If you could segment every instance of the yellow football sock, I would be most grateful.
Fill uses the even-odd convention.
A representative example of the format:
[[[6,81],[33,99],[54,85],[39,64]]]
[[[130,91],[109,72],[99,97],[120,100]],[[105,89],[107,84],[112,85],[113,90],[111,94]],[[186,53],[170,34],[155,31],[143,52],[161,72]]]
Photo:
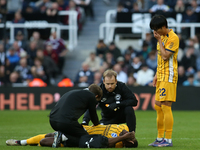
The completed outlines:
[[[39,134],[39,135],[32,137],[28,139],[27,140],[27,144],[30,145],[35,144],[39,144],[40,140],[46,137],[44,136],[47,134]]]
[[[164,118],[165,130],[166,131],[165,134],[165,138],[167,139],[171,139],[172,135],[173,121],[173,116],[172,111],[170,106],[163,105],[161,106],[164,114]]]
[[[163,138],[164,136],[164,114],[160,106],[159,106],[155,104],[154,106],[157,113],[157,127],[158,133],[157,138]]]

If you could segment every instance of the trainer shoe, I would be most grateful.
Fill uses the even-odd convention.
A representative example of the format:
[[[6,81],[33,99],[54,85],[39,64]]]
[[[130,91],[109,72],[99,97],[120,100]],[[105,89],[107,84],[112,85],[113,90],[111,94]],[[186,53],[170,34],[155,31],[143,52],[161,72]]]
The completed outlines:
[[[56,131],[55,133],[54,131],[54,141],[52,145],[53,148],[55,148],[59,147],[60,142],[61,144],[62,133],[60,131]]]
[[[157,137],[154,142],[149,144],[148,146],[153,146],[153,145],[161,143],[164,139],[164,138],[160,141],[157,140]]]
[[[163,141],[157,144],[152,145],[152,146],[157,147],[172,147],[173,146],[172,142],[170,143],[165,140],[163,140]]]
[[[21,145],[17,143],[17,140],[11,139],[10,139],[6,141],[6,144],[9,146],[18,146]]]

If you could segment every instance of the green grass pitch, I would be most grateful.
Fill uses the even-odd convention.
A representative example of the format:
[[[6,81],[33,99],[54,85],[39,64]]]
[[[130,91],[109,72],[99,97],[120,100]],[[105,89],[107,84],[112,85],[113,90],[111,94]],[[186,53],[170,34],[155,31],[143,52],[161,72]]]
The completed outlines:
[[[200,149],[200,121],[199,117],[200,115],[200,111],[173,111],[174,119],[173,138],[173,142],[174,146],[166,148],[167,147],[161,148],[150,147],[147,145],[155,140],[157,134],[156,129],[156,115],[155,111],[136,111],[137,122],[136,137],[139,143],[139,147],[136,149],[143,150],[163,149],[186,150],[196,150]],[[7,146],[4,142],[8,139],[26,139],[37,134],[53,132],[49,124],[48,116],[50,109],[45,111],[0,111],[0,150],[40,150],[53,149],[49,147],[27,146]],[[80,150],[80,148],[68,148],[66,149]],[[121,149],[127,150],[130,148],[122,148]],[[99,115],[99,110],[98,113]]]

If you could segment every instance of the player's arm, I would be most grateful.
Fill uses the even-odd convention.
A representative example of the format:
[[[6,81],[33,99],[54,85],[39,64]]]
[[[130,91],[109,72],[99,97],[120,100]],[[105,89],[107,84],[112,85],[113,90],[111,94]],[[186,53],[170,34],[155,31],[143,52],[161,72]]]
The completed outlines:
[[[81,124],[84,125],[88,125],[90,120],[91,120],[89,111],[88,108],[84,114],[83,119],[83,120]],[[96,109],[98,107],[99,103],[96,105]]]
[[[127,140],[131,142],[133,142],[130,140],[134,139],[135,135],[135,133],[133,132],[129,132],[125,134],[124,135],[112,138],[108,138],[108,147],[115,147],[115,144],[121,141]]]
[[[89,108],[88,106],[89,112],[89,116],[90,114],[91,120],[92,122],[95,126],[99,124],[99,121],[98,116],[96,110],[96,101],[95,97],[92,97],[90,102],[89,103]]]
[[[153,87],[156,87],[157,79],[157,71],[153,79]]]
[[[168,60],[173,53],[173,51],[167,50],[165,48],[162,43],[161,37],[155,30],[154,32],[154,37],[157,39],[160,46],[161,56],[164,61]]]

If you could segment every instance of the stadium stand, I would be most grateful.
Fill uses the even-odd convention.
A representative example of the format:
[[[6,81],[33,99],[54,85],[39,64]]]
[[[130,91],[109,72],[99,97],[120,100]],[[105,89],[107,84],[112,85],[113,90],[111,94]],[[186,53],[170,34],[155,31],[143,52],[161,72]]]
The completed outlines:
[[[178,34],[180,39],[180,46],[178,59],[181,78],[179,85],[185,85],[200,86],[199,76],[200,56],[200,37],[199,30],[200,26],[191,30],[190,27],[193,23],[199,23],[200,19],[200,0],[194,0],[189,1],[185,0],[159,0],[155,1],[149,0],[112,0],[108,2],[104,1],[94,0],[90,0],[87,7],[80,6],[80,0],[32,0],[22,1],[18,0],[12,1],[4,0],[0,0],[0,65],[0,85],[2,86],[6,83],[11,86],[27,86],[35,78],[40,78],[49,86],[57,86],[64,76],[72,81],[71,86],[86,86],[94,81],[98,84],[101,80],[99,76],[104,71],[109,68],[115,69],[118,73],[122,72],[126,74],[126,79],[124,80],[127,84],[136,86],[140,85],[137,81],[138,73],[144,71],[144,65],[153,70],[155,74],[156,68],[156,41],[150,30],[143,32],[140,27],[125,26],[128,24],[137,24],[147,26],[151,16],[159,13],[168,18],[170,23],[178,22],[183,23],[190,23],[185,27],[173,27]],[[77,15],[78,39],[78,45],[71,51],[68,47],[70,31],[66,30],[59,31],[54,28],[33,28],[30,26],[26,28],[19,26],[15,28],[13,34],[9,28],[5,31],[3,27],[5,20],[16,25],[22,23],[28,26],[35,21],[39,21],[49,23],[55,23],[60,25],[70,25],[69,15],[60,16],[58,12],[63,10],[71,11],[75,10]],[[83,63],[86,64],[98,63],[96,68],[90,68],[90,74],[97,75],[91,78],[88,83],[83,77],[83,83],[79,83],[79,79],[82,75],[80,71]],[[110,27],[106,26],[106,32],[105,37],[98,31],[102,29],[100,24],[105,22],[109,24],[116,23],[120,26]],[[99,62],[95,62],[90,58],[91,54],[96,54],[96,59]],[[126,40],[131,41],[124,44],[119,40]],[[150,82],[142,85],[143,86],[151,86]],[[89,76],[86,71],[84,76]],[[109,12],[111,17],[107,17]],[[14,37],[14,41],[11,41],[12,37]],[[6,36],[2,36],[4,32]],[[196,84],[192,84],[194,80]],[[187,83],[183,84],[185,80]]]

